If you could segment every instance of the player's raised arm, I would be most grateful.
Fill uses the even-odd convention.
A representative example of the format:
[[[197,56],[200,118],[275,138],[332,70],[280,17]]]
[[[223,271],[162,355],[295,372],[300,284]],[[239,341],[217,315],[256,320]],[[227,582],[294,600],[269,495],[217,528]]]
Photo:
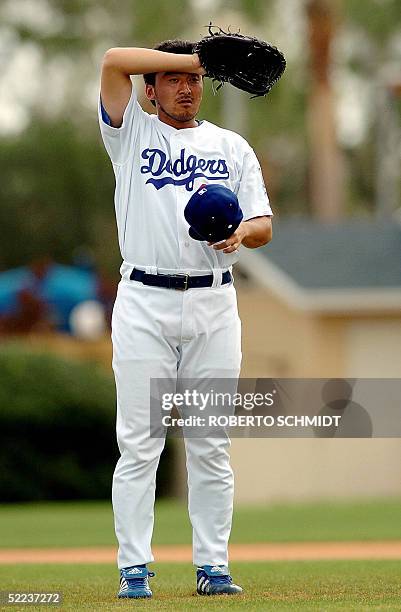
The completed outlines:
[[[125,109],[131,96],[132,87],[130,75],[169,71],[206,73],[199,62],[198,54],[178,54],[143,48],[130,47],[126,48],[111,48],[105,54],[103,59],[101,79],[101,98],[104,107],[110,117],[113,127],[120,127]]]

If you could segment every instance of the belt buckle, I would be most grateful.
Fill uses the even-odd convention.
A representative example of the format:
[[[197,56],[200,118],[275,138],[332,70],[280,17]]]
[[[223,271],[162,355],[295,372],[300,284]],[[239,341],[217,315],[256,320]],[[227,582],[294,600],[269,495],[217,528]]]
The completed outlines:
[[[184,278],[184,286],[183,288],[179,287],[174,287],[175,290],[184,291],[186,291],[188,288],[189,276],[191,275],[187,274],[174,274],[176,275],[171,275],[171,278],[175,278],[178,279]]]

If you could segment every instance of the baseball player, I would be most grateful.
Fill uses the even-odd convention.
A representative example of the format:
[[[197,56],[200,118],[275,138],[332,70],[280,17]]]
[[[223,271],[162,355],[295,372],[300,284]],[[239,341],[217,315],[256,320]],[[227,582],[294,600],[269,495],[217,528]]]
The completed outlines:
[[[103,58],[98,114],[102,137],[115,174],[115,205],[119,244],[122,257],[121,276],[112,317],[113,366],[117,393],[117,438],[120,454],[113,477],[112,496],[116,535],[119,543],[117,564],[120,571],[119,598],[143,598],[152,596],[147,565],[154,560],[151,549],[154,514],[155,476],[165,439],[149,436],[150,379],[170,379],[178,385],[181,379],[238,378],[241,364],[241,328],[231,268],[238,258],[240,246],[255,248],[270,242],[272,212],[257,159],[251,147],[240,135],[197,118],[202,97],[204,72],[192,43],[175,40],[162,43],[154,49],[134,48],[111,48]],[[193,562],[197,569],[197,594],[204,595],[241,593],[243,589],[233,583],[228,567],[228,543],[231,527],[233,503],[233,475],[229,460],[229,439],[185,437],[188,478],[188,508],[193,531]],[[183,209],[200,185],[219,184],[236,193],[244,218],[233,234],[221,243],[210,243],[190,237]],[[149,114],[140,107],[130,75],[144,74],[146,96],[156,108],[156,114]]]

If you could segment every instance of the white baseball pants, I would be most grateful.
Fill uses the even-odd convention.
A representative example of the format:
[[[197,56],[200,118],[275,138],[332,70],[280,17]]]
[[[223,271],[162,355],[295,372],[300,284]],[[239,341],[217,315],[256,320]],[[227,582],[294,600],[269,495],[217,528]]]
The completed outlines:
[[[117,564],[120,568],[154,561],[151,549],[151,539],[153,530],[156,471],[165,440],[161,438],[150,438],[149,430],[150,378],[169,378],[178,385],[181,378],[211,379],[216,378],[238,378],[241,364],[241,324],[238,314],[236,292],[233,284],[181,291],[149,286],[123,278],[119,284],[112,320],[113,362],[117,393],[117,442],[121,454],[113,475],[112,496],[116,535],[119,543]],[[232,519],[234,482],[229,460],[230,438],[185,438],[188,479],[188,508],[193,531],[193,564],[228,565],[227,549]]]

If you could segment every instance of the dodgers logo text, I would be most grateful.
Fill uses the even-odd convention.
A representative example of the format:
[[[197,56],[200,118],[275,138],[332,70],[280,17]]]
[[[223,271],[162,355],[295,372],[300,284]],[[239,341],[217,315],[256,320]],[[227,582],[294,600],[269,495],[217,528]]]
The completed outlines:
[[[226,159],[209,159],[199,158],[195,155],[190,155],[186,156],[185,148],[181,149],[180,156],[172,163],[164,151],[156,148],[147,148],[142,151],[141,157],[148,162],[143,164],[140,169],[142,174],[149,174],[152,176],[145,182],[148,184],[153,184],[157,190],[168,184],[179,185],[185,185],[187,191],[192,191],[194,186],[194,182],[196,178],[202,177],[208,180],[220,180],[229,178],[229,174]]]

